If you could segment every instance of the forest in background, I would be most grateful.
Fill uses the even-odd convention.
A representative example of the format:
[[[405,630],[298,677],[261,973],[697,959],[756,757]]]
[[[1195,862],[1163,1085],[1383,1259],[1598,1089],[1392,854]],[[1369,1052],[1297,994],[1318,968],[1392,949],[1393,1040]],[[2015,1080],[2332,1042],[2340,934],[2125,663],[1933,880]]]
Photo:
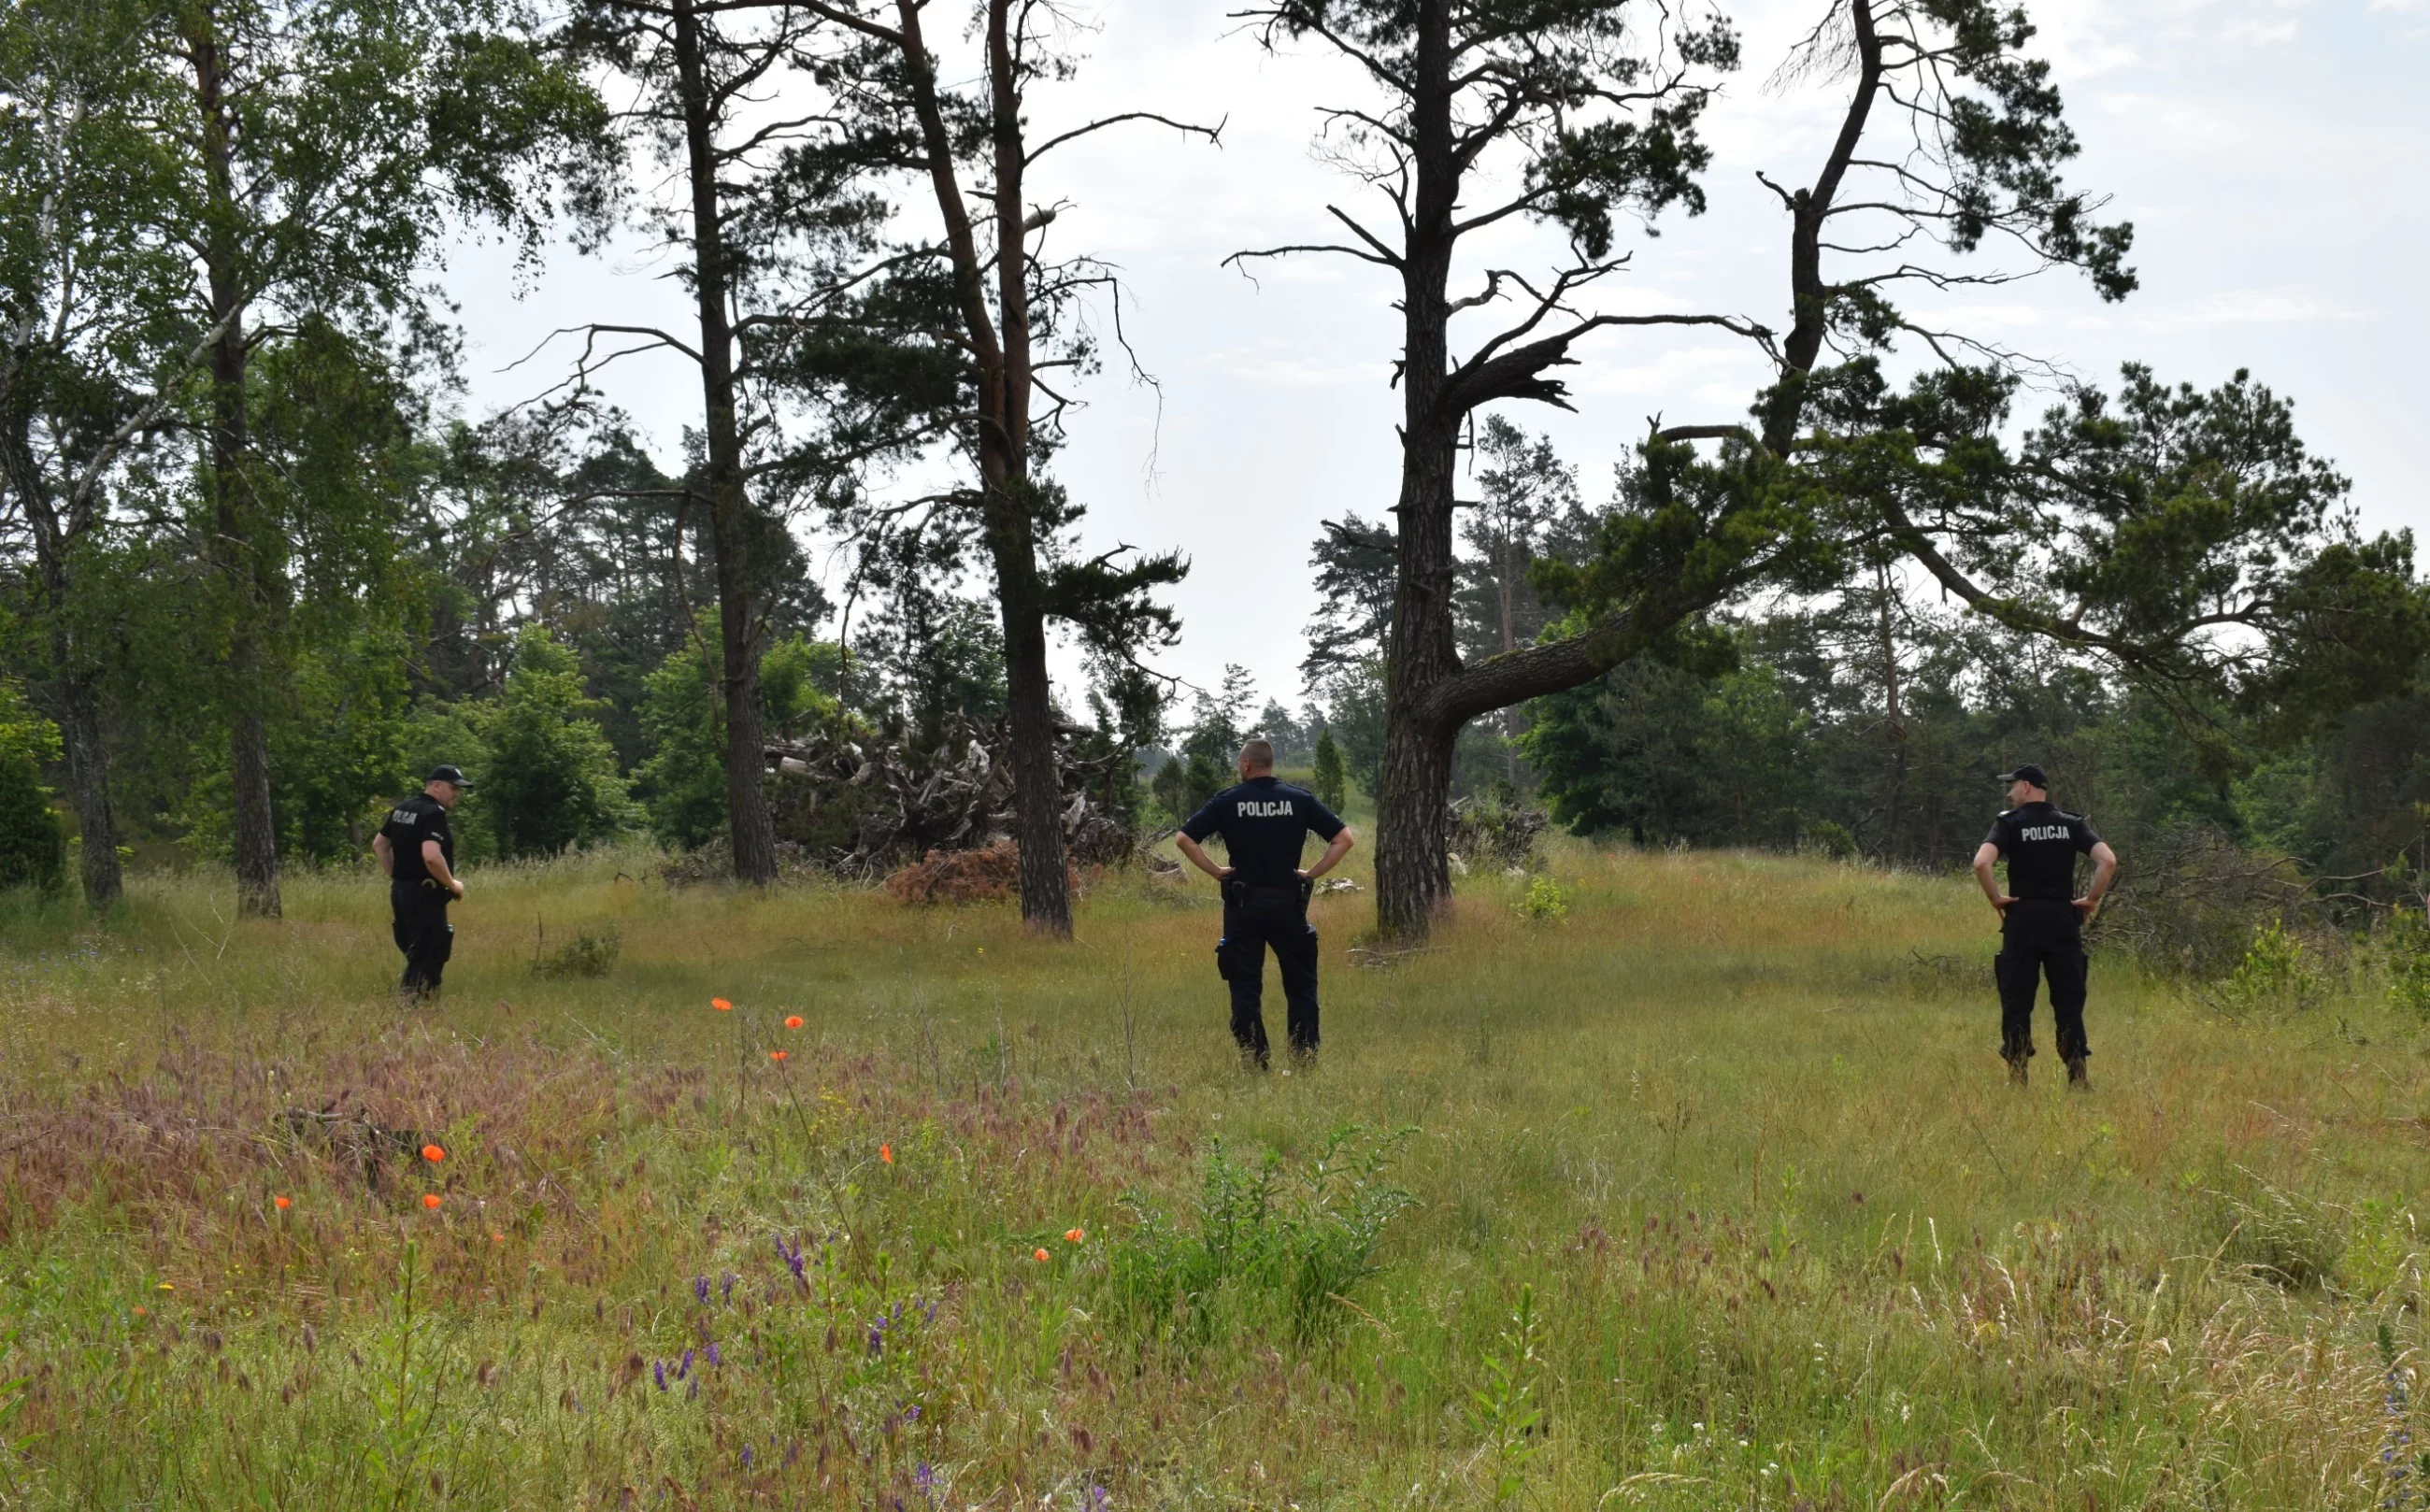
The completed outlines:
[[[1084,251],[1050,253],[1025,178],[1069,134],[1145,128],[1196,151],[1216,128],[1141,113],[1033,142],[1021,108],[1077,59],[1053,20],[992,0],[969,36],[920,30],[922,5],[712,8],[594,0],[545,11],[489,0],[186,6],[29,0],[0,19],[0,869],[109,903],[122,863],[232,862],[243,907],[275,914],[281,868],[358,863],[379,812],[441,759],[475,773],[462,825],[469,858],[540,856],[644,834],[764,883],[787,842],[812,863],[841,839],[771,798],[789,739],[927,751],[988,725],[1013,777],[1024,915],[1068,930],[1056,755],[1137,756],[1100,797],[1143,830],[1172,822],[1222,782],[1238,739],[1261,728],[1329,789],[1347,782],[1376,804],[1385,929],[1419,933],[1445,872],[1443,799],[1540,803],[1575,831],[1641,843],[1800,848],[1922,868],[1961,861],[1995,803],[1991,773],[2034,758],[2132,855],[2227,847],[2359,919],[2418,893],[2430,766],[2422,737],[2430,606],[2407,534],[2365,534],[2343,478],[2302,443],[2290,403],[2242,373],[2204,390],[2128,367],[2113,389],[2070,384],[2037,416],[2019,356],[1918,323],[1890,300],[1910,283],[1960,291],[2021,274],[1963,269],[1988,239],[2123,299],[2132,232],[2058,175],[2075,147],[2023,16],[1977,5],[1837,7],[1792,63],[1853,91],[1843,140],[1790,209],[1790,324],[1682,315],[1778,359],[1742,419],[1652,429],[1605,491],[1494,406],[1570,401],[1554,373],[1588,335],[1635,320],[1587,311],[1580,292],[1624,263],[1623,225],[1701,207],[1699,118],[1739,54],[1726,22],[1636,42],[1618,0],[1522,36],[1495,5],[1431,6],[1414,33],[1388,8],[1260,9],[1257,41],[1347,49],[1386,96],[1372,146],[1440,216],[1490,155],[1514,195],[1493,210],[1557,232],[1568,258],[1454,301],[1444,281],[1464,224],[1409,216],[1390,239],[1238,256],[1353,255],[1411,289],[1396,373],[1418,360],[1398,521],[1311,521],[1310,572],[1323,593],[1299,689],[1184,688],[1157,668],[1182,628],[1157,597],[1189,565],[1156,548],[1095,553],[1051,469],[1074,413],[1064,383],[1123,364],[1117,271]],[[534,400],[503,415],[462,416],[453,314],[432,280],[448,236],[503,239],[537,270],[637,229],[664,248],[699,306],[696,330],[588,324],[535,366]],[[703,409],[670,473],[592,380],[641,352],[675,352],[700,373]],[[1885,101],[1919,133],[1905,199],[1834,206]],[[1863,272],[1825,234],[1838,214],[1872,214],[1958,261]],[[1524,64],[1425,85],[1436,25]],[[1456,357],[1448,323],[1499,306],[1512,324]],[[1044,649],[1057,636],[1080,651],[1085,685],[1051,690]],[[1884,363],[1903,337],[1941,360],[1903,377]],[[769,116],[785,88],[821,104],[800,120]],[[1428,111],[1468,135],[1446,157]],[[811,552],[846,564],[832,597]]]

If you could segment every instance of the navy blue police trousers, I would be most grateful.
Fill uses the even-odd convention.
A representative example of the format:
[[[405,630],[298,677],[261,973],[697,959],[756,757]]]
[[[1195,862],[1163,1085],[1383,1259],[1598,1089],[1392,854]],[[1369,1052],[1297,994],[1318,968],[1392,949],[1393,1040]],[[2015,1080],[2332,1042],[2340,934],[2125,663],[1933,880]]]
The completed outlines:
[[[2031,1020],[2041,977],[2047,976],[2058,1051],[2063,1059],[2072,1060],[2089,1055],[2084,1024],[2089,962],[2083,944],[2080,916],[2072,902],[2057,900],[2020,900],[2007,907],[2003,924],[2003,946],[1994,962],[2002,1006],[2002,1055],[2012,1061],[2033,1055]]]
[[[1262,1013],[1264,958],[1271,946],[1279,968],[1287,1006],[1287,1034],[1294,1054],[1312,1054],[1319,1044],[1318,935],[1306,917],[1307,889],[1300,886],[1274,889],[1227,885],[1224,889],[1223,936],[1217,947],[1218,970],[1230,989],[1232,1032],[1243,1055],[1262,1066],[1269,1062],[1269,1043]]]
[[[444,966],[452,954],[453,929],[447,919],[447,906],[453,895],[446,889],[427,881],[392,881],[391,889],[393,939],[406,959],[399,990],[408,997],[427,997],[438,993]]]

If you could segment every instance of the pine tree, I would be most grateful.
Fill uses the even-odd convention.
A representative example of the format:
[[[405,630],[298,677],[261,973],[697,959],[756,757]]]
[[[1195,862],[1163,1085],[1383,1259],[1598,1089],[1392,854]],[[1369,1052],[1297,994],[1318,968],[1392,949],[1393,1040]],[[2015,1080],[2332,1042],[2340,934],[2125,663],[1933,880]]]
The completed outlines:
[[[1339,746],[1329,728],[1320,733],[1315,745],[1313,789],[1319,800],[1328,807],[1338,811],[1344,803],[1346,781],[1345,765]]]

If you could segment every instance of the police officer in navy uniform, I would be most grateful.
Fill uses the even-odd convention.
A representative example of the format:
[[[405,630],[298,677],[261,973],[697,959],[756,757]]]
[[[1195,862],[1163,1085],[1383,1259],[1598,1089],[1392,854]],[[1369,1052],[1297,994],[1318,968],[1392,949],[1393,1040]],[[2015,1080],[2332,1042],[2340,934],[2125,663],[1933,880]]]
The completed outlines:
[[[2047,775],[2039,765],[2026,764],[1998,778],[2008,785],[2012,808],[1999,815],[1975,855],[1972,866],[1981,887],[2003,918],[2003,945],[1994,964],[2002,1008],[2002,1050],[2013,1085],[2025,1086],[2032,1044],[2031,1019],[2040,977],[2047,975],[2058,1049],[2072,1087],[2086,1087],[2089,1048],[2083,1022],[2088,967],[2081,928],[2095,915],[2118,871],[2118,857],[2084,816],[2063,812],[2049,802]],[[2086,893],[2074,894],[2077,856],[2089,855],[2095,867]],[[1994,877],[1993,864],[2004,856],[2008,865],[2006,891]]]
[[[448,813],[472,786],[455,765],[440,765],[429,773],[424,792],[400,802],[373,840],[374,853],[391,880],[393,938],[406,961],[399,990],[408,1000],[424,1000],[438,994],[444,967],[451,955],[454,930],[447,918],[448,903],[464,895],[463,884],[453,872],[453,840]]]
[[[1243,743],[1237,767],[1241,782],[1217,794],[1182,825],[1175,843],[1193,865],[1223,884],[1223,935],[1217,947],[1218,970],[1231,990],[1231,1027],[1244,1063],[1262,1069],[1269,1063],[1269,1044],[1262,1014],[1264,956],[1271,944],[1280,971],[1288,1008],[1287,1026],[1292,1056],[1304,1063],[1313,1058],[1319,1045],[1318,938],[1306,914],[1315,880],[1339,863],[1356,842],[1354,833],[1308,790],[1280,782],[1273,774],[1273,746],[1262,737]],[[1312,831],[1329,843],[1314,866],[1299,867],[1306,836]],[[1201,847],[1205,839],[1221,833],[1231,864],[1218,866]]]

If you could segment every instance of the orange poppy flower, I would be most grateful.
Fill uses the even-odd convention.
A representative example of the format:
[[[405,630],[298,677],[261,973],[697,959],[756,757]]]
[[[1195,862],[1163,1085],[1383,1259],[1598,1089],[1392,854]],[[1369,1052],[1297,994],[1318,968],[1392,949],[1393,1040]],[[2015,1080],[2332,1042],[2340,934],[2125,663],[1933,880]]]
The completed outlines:
[[[422,1200],[424,1207],[434,1210],[441,1206],[442,1199],[438,1193],[425,1193]]]
[[[291,1205],[291,1199],[285,1195],[274,1196],[274,1204],[276,1208],[283,1211],[289,1208]]]
[[[427,1162],[438,1163],[445,1158],[446,1153],[442,1148],[434,1143],[424,1145],[420,1153]]]
[[[1040,1246],[1034,1253],[1034,1258],[1040,1262],[1045,1262],[1050,1258],[1048,1250]]]
[[[731,1011],[733,1005],[727,999],[720,998],[712,998],[710,1005],[717,1011],[724,1012]]]
[[[890,1165],[893,1163],[893,1157],[891,1152],[890,1143],[881,1143],[880,1157],[882,1162]]]
[[[804,1025],[804,1019],[798,1015],[791,1015],[784,1020],[784,1026],[791,1030],[800,1030]]]
[[[788,1052],[781,1049],[770,1052],[770,1058],[774,1061],[781,1062],[788,1058]]]
[[[1077,1244],[1085,1239],[1085,1229],[1075,1227],[1066,1231],[1064,1237],[1069,1243]]]

